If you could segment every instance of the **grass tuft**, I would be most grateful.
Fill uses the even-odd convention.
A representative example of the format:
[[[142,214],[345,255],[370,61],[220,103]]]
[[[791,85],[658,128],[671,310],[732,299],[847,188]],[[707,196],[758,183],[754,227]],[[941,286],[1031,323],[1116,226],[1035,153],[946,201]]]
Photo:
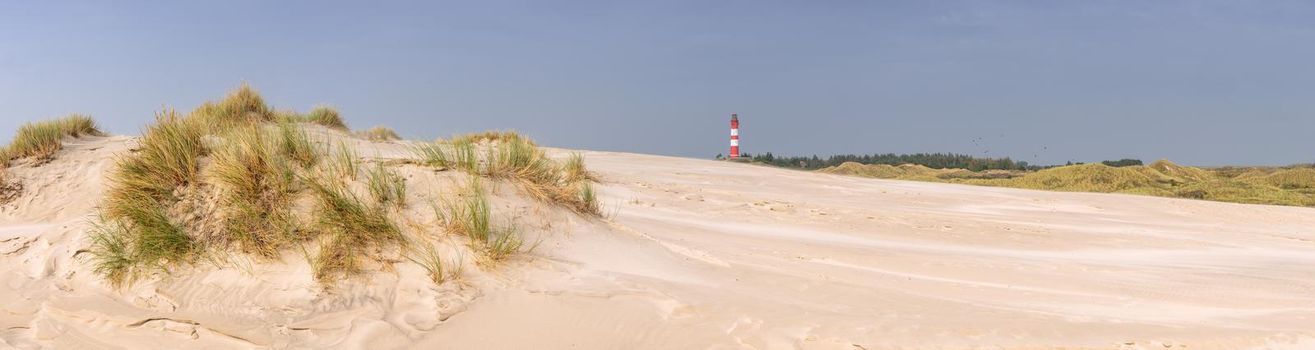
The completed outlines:
[[[405,203],[406,183],[402,177],[387,169],[382,164],[376,164],[375,168],[367,174],[367,181],[368,187],[372,196],[378,204],[383,205],[391,204],[399,208],[405,208]]]
[[[442,218],[448,231],[466,236],[476,242],[483,242],[488,240],[491,231],[490,220],[490,208],[487,197],[480,180],[472,177],[466,188],[459,194],[460,200],[452,203],[448,203],[447,215]]]
[[[356,133],[360,136],[372,141],[392,141],[401,140],[401,137],[396,132],[389,128],[381,126],[376,126],[369,129]]]
[[[279,145],[279,149],[282,154],[295,161],[303,168],[309,168],[315,166],[323,156],[321,151],[313,145],[307,133],[301,126],[287,122],[280,122],[278,125],[280,133]]]
[[[476,144],[484,142],[502,142],[527,141],[533,144],[533,141],[515,131],[483,131],[485,132],[470,133],[459,135],[451,138],[450,142],[455,143],[462,142]]]
[[[403,237],[398,227],[390,220],[382,207],[367,205],[340,181],[332,179],[311,179],[308,184],[314,194],[318,229],[328,235],[313,263],[316,279],[324,281],[358,272],[360,267],[359,256],[373,249],[403,242]]]
[[[262,96],[248,84],[244,83],[232,91],[223,99],[217,102],[206,102],[191,113],[188,118],[203,127],[205,132],[209,134],[219,134],[224,131],[240,125],[262,122],[275,121],[276,115],[265,103]]]
[[[435,285],[441,285],[447,281],[458,277],[461,270],[461,265],[454,266],[445,262],[435,247],[428,244],[424,244],[422,249],[412,249],[407,258],[419,265],[426,270],[428,276]]]
[[[63,147],[62,142],[63,137],[79,137],[83,135],[103,136],[104,135],[93,119],[84,115],[74,114],[61,118],[24,124],[20,127],[10,144],[0,149],[0,167],[7,167],[10,161],[21,158],[33,158],[43,161],[49,161]]]
[[[291,209],[296,178],[289,160],[280,154],[279,148],[258,124],[233,129],[224,139],[227,143],[214,152],[209,172],[220,190],[219,206],[224,225],[224,238],[239,244],[244,252],[267,258],[277,258],[278,251],[290,242],[296,224]]]
[[[355,180],[359,174],[360,160],[355,151],[350,145],[345,142],[339,142],[336,152],[333,155],[332,161],[325,165],[326,170],[340,177]]]
[[[413,151],[423,165],[434,167],[442,167],[447,168],[453,166],[448,153],[444,150],[442,145],[434,143],[427,143],[414,147]]]
[[[108,195],[106,208],[111,218],[119,218],[143,201],[158,202],[171,202],[177,199],[174,195],[174,189],[194,183],[199,169],[199,159],[209,152],[202,142],[201,128],[180,118],[172,109],[157,114],[156,123],[145,130],[138,152],[124,155],[118,159],[116,168],[109,177],[111,183]]]
[[[437,211],[448,232],[466,236],[470,241],[473,249],[481,251],[485,257],[494,262],[500,261],[521,250],[524,244],[517,227],[511,222],[501,226],[493,226],[491,216],[491,206],[479,178],[472,178],[468,185],[459,195],[460,199],[455,202],[447,203],[447,214]]]
[[[590,181],[595,180],[594,176],[586,169],[583,156],[578,153],[572,153],[563,165],[564,177],[567,182],[573,182]]]
[[[303,121],[321,125],[334,129],[345,131],[348,130],[348,126],[342,118],[337,110],[331,107],[325,106],[318,106],[313,109],[303,117]]]
[[[477,155],[475,144],[471,142],[458,140],[452,142],[453,149],[452,158],[456,168],[471,174],[479,174],[479,159]]]
[[[490,233],[484,249],[485,256],[490,260],[494,262],[502,261],[521,250],[524,246],[524,242],[519,233],[518,229],[514,224],[509,222],[507,225],[499,227]]]

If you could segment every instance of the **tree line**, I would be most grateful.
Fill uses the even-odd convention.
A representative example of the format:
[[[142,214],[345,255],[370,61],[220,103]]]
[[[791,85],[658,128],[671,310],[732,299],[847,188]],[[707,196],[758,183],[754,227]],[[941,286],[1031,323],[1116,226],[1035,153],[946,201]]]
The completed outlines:
[[[878,154],[856,155],[852,154],[834,155],[824,158],[814,155],[810,157],[796,156],[780,157],[769,152],[760,154],[745,154],[741,156],[753,161],[780,167],[798,168],[812,170],[839,165],[849,161],[864,164],[885,164],[890,165],[915,164],[937,169],[945,169],[949,168],[966,169],[973,171],[994,170],[1038,170],[1044,168],[1032,165],[1025,161],[1016,161],[1009,158],[998,158],[980,157],[954,153]]]

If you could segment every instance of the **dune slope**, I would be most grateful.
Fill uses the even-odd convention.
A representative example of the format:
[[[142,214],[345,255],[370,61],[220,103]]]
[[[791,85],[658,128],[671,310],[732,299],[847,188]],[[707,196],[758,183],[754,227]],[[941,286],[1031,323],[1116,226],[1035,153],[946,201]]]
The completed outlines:
[[[87,232],[115,154],[130,150],[135,138],[111,136],[69,139],[54,161],[40,166],[17,164],[9,173],[24,185],[24,194],[0,208],[0,344],[18,348],[273,347],[392,348],[869,349],[904,348],[1209,348],[1315,348],[1315,209],[1235,204],[1114,194],[1067,193],[858,178],[710,161],[618,153],[584,152],[609,217],[595,220],[519,197],[512,186],[494,186],[497,210],[522,221],[536,248],[496,268],[468,266],[462,280],[435,286],[419,267],[408,264],[372,271],[326,290],[315,282],[304,259],[291,252],[281,263],[191,266],[117,291],[89,271]],[[368,162],[410,157],[405,143],[357,141],[353,144]],[[446,184],[418,181],[428,169],[402,169],[416,193],[439,193]]]

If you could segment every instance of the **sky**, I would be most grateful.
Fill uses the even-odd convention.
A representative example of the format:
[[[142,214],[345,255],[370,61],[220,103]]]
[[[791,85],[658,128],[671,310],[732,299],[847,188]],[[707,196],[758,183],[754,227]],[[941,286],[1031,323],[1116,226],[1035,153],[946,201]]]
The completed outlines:
[[[943,152],[999,157],[1044,164],[1126,158],[1167,159],[1190,165],[1281,165],[1315,160],[1315,2],[1295,1],[494,1],[462,2],[201,1],[135,2],[0,1],[0,135],[10,135],[24,122],[77,113],[90,114],[112,133],[137,134],[163,107],[187,111],[246,82],[259,90],[273,107],[305,111],[317,105],[334,105],[354,128],[388,125],[407,138],[426,139],[489,129],[516,129],[549,146],[707,158],[727,152],[730,113],[740,114],[743,152],[783,155]]]

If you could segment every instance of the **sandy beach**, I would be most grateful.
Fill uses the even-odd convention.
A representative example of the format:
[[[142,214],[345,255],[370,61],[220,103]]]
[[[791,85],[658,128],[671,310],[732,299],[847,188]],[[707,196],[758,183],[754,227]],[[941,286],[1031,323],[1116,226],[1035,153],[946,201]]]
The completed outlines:
[[[0,208],[0,346],[18,348],[318,348],[597,349],[1299,349],[1315,347],[1315,209],[1223,203],[1124,195],[1052,192],[857,178],[716,161],[609,152],[582,152],[598,179],[604,218],[588,218],[519,197],[513,186],[493,186],[498,210],[523,223],[534,249],[494,268],[467,264],[459,281],[434,286],[420,268],[406,263],[371,271],[327,289],[316,284],[302,255],[289,251],[282,262],[197,263],[116,291],[90,270],[87,234],[116,154],[132,149],[136,137],[70,137],[54,161],[38,166],[19,164],[9,171],[25,186],[21,196]],[[406,142],[373,143],[358,139],[354,144],[367,161],[384,162],[409,156]],[[420,167],[400,166],[418,201],[450,187]],[[406,212],[417,228],[426,224],[423,205]]]

